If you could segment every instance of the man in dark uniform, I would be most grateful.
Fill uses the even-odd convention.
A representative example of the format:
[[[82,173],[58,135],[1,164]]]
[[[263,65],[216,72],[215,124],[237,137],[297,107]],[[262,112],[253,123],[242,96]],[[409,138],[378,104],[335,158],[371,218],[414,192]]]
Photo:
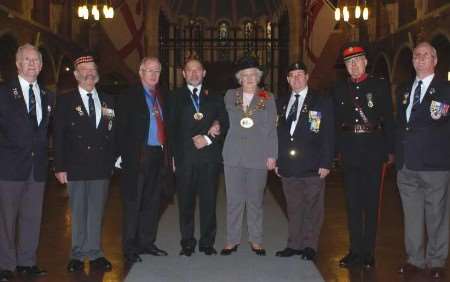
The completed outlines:
[[[111,264],[104,256],[101,245],[101,235],[103,214],[108,192],[109,182],[112,172],[114,162],[114,107],[113,98],[97,90],[95,86],[99,79],[97,68],[93,56],[86,54],[77,58],[74,62],[74,75],[78,83],[78,88],[70,93],[58,95],[55,114],[54,146],[55,150],[54,162],[56,179],[62,184],[67,184],[72,221],[72,243],[70,259],[66,269],[70,272],[81,271],[84,265],[84,257],[89,259],[91,268],[107,271],[111,270]]]
[[[287,257],[298,255],[307,260],[314,260],[316,255],[320,231],[324,216],[324,199],[325,177],[329,174],[334,156],[334,119],[331,99],[326,96],[321,96],[308,88],[308,74],[306,66],[301,62],[297,62],[289,66],[287,80],[292,90],[290,95],[285,95],[278,99],[277,103],[278,117],[278,156],[276,172],[281,177],[287,205],[288,221],[288,236],[287,247],[283,250],[276,252],[276,256]]]
[[[218,180],[220,169],[222,145],[221,141],[228,127],[228,119],[222,97],[208,92],[202,82],[206,74],[201,62],[195,59],[189,59],[184,66],[183,75],[186,81],[186,85],[177,89],[171,94],[170,111],[170,135],[174,156],[175,171],[180,220],[181,242],[182,249],[179,255],[191,256],[197,243],[194,237],[194,221],[196,196],[199,196],[200,220],[200,230],[199,251],[207,255],[217,254],[214,247],[216,232],[216,200]],[[220,128],[221,134],[215,137],[208,133],[218,121]]]
[[[400,88],[397,97],[397,138],[396,146],[397,160],[396,165],[398,170],[397,181],[404,210],[406,262],[400,269],[400,273],[416,272],[429,266],[432,278],[439,279],[443,277],[446,262],[448,255],[449,231],[448,187],[450,179],[450,85],[448,81],[440,80],[435,74],[435,69],[438,61],[436,49],[427,42],[419,43],[414,49],[412,61],[416,74],[416,78]]]
[[[122,158],[121,189],[124,210],[123,227],[123,250],[126,262],[130,264],[141,261],[140,254],[148,254],[156,256],[166,256],[167,252],[158,248],[155,243],[157,234],[161,199],[161,193],[163,188],[162,175],[164,171],[169,171],[170,161],[171,156],[168,152],[166,128],[168,113],[165,93],[161,93],[158,85],[161,71],[161,63],[156,57],[144,57],[140,65],[139,70],[140,83],[131,87],[119,97],[117,116],[117,135],[119,154]]]
[[[20,274],[35,276],[47,275],[46,271],[36,266],[36,255],[39,239],[45,183],[48,172],[48,132],[49,120],[52,114],[54,102],[54,95],[38,85],[37,78],[42,68],[42,56],[38,49],[28,43],[19,47],[16,56],[16,63],[18,75],[15,79],[0,87],[0,281],[7,281],[12,278],[14,269]]]
[[[367,59],[364,47],[358,43],[350,43],[343,47],[343,57],[346,69],[349,75],[348,79],[338,82],[332,91],[335,107],[335,117],[337,128],[337,151],[341,156],[344,179],[344,183],[347,203],[348,223],[350,242],[350,249],[348,254],[339,261],[340,266],[345,267],[362,264],[368,269],[374,267],[375,263],[374,255],[377,225],[377,213],[379,201],[379,192],[382,168],[385,161],[393,162],[394,138],[394,130],[391,95],[388,81],[370,76],[366,73]]]

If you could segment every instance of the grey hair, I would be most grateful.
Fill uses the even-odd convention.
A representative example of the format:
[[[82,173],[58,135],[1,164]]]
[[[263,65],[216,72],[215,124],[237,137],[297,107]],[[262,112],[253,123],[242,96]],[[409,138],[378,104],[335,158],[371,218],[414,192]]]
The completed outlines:
[[[256,68],[252,68],[256,70],[257,76],[257,83],[260,83],[261,79],[263,75],[263,71],[262,71],[258,68],[254,67]],[[243,70],[246,70],[244,69],[243,69],[236,72],[235,77],[239,83],[239,84],[243,84],[241,82],[241,74]]]
[[[41,64],[43,63],[43,59],[42,54],[39,50],[39,49],[35,47],[35,46],[28,43],[25,44],[20,46],[19,46],[16,53],[16,62],[18,62],[22,59],[23,53],[26,49],[31,49],[38,53],[38,57],[39,59]]]
[[[435,47],[428,42],[427,41],[423,41],[416,45],[414,49],[418,48],[419,47],[426,47],[430,48],[432,56],[437,59],[438,59],[437,55],[437,51],[436,51]]]
[[[147,56],[148,57],[144,57],[141,61],[139,68],[139,72],[142,71],[144,65],[149,61],[154,61],[158,63],[160,67],[160,70],[162,70],[162,66],[160,61],[157,57]]]

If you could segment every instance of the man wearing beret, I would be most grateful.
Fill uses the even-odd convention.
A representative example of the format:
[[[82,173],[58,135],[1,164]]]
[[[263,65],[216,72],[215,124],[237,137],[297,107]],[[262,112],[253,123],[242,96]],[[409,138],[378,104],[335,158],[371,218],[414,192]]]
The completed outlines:
[[[383,163],[387,161],[393,163],[394,139],[394,126],[389,82],[384,79],[375,78],[366,73],[367,61],[365,48],[360,43],[350,43],[343,47],[342,55],[349,78],[342,81],[337,82],[332,92],[334,101],[337,143],[336,148],[341,157],[347,208],[350,248],[348,254],[339,261],[340,267],[346,267],[363,265],[367,270],[375,266],[375,257],[374,259],[377,225],[377,215],[379,200],[379,193]]]
[[[39,239],[45,184],[48,172],[48,130],[50,118],[53,112],[54,95],[46,90],[37,82],[37,78],[42,68],[42,55],[37,48],[30,44],[26,44],[19,47],[16,54],[16,63],[18,74],[15,79],[0,87],[0,281],[8,281],[13,278],[15,269],[18,274],[30,276],[40,276],[48,274],[36,265],[36,255]]]
[[[406,262],[400,269],[400,273],[416,272],[429,266],[432,278],[437,279],[442,278],[448,254],[449,233],[448,187],[450,179],[450,122],[449,118],[450,92],[450,82],[439,79],[435,74],[435,68],[438,61],[436,49],[426,41],[417,45],[413,51],[412,63],[416,72],[416,78],[400,88],[397,97],[397,138],[396,147],[397,157],[396,166],[398,170],[397,181],[404,211]]]
[[[286,249],[276,252],[276,256],[283,257],[288,257],[299,254],[304,260],[314,260],[316,255],[320,231],[324,216],[324,199],[325,177],[329,174],[334,154],[334,121],[332,105],[332,101],[329,97],[319,95],[308,87],[307,83],[309,78],[306,66],[301,62],[296,62],[289,67],[287,79],[291,89],[291,94],[282,96],[277,100],[278,122],[278,156],[276,172],[281,178],[287,205],[288,223],[288,239]]]
[[[84,257],[89,259],[91,268],[106,271],[112,270],[111,264],[104,256],[101,245],[101,236],[103,213],[108,193],[109,180],[112,174],[114,155],[114,107],[113,98],[97,90],[95,86],[99,80],[96,63],[93,56],[88,54],[78,57],[74,62],[74,75],[78,83],[78,88],[70,93],[58,95],[55,116],[54,145],[55,151],[54,162],[56,179],[62,184],[67,184],[71,211],[72,227],[72,243],[70,260],[67,266],[69,272],[83,271]]]

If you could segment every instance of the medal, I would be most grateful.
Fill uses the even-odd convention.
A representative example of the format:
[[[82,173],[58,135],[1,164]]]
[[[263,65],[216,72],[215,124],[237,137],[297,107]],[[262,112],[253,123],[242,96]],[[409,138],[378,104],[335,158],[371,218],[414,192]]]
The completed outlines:
[[[366,94],[366,95],[368,102],[368,104],[367,104],[369,108],[371,108],[375,105],[374,104],[372,100],[372,95],[373,94],[370,93]]]
[[[437,120],[441,118],[442,116],[442,112],[441,107],[442,109],[442,103],[433,100],[431,103],[430,108],[430,114],[432,119]]]
[[[108,125],[108,130],[111,131],[113,123],[112,120],[109,120]]]
[[[249,117],[245,117],[241,119],[240,122],[241,127],[248,129],[249,128],[253,127],[254,123],[253,119]]]
[[[204,116],[204,114],[200,112],[196,112],[193,116],[194,119],[198,121],[202,120]]]

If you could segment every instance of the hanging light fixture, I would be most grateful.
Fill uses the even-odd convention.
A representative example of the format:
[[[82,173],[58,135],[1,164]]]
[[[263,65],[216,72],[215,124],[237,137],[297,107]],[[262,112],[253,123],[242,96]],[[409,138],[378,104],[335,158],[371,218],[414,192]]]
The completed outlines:
[[[368,20],[369,14],[369,10],[367,6],[367,1],[368,0],[364,1],[364,6],[363,10],[360,4],[359,0],[357,0],[355,6],[349,6],[345,3],[341,10],[340,6],[336,6],[334,13],[334,17],[336,21],[341,21],[341,17],[347,23],[350,19],[350,10],[353,10],[354,14],[354,18],[358,20],[361,19],[361,15],[363,20]]]
[[[343,9],[343,18],[345,22],[348,22],[349,20],[350,14],[347,6],[344,6]]]
[[[97,21],[101,20],[101,16],[103,13],[103,18],[108,19],[112,19],[114,16],[114,9],[112,6],[111,0],[97,0],[93,1],[85,0],[81,0],[77,8],[77,13],[78,17],[85,20],[89,20],[89,15],[92,15],[93,19]],[[100,12],[100,8],[102,9]]]
[[[358,19],[361,17],[361,8],[359,4],[359,2],[358,0],[355,8],[355,18]]]
[[[340,20],[341,16],[341,11],[339,7],[336,7],[334,15],[335,16],[335,20],[338,21]]]
[[[369,14],[369,10],[367,6],[365,6],[363,10],[363,20],[368,20]]]

